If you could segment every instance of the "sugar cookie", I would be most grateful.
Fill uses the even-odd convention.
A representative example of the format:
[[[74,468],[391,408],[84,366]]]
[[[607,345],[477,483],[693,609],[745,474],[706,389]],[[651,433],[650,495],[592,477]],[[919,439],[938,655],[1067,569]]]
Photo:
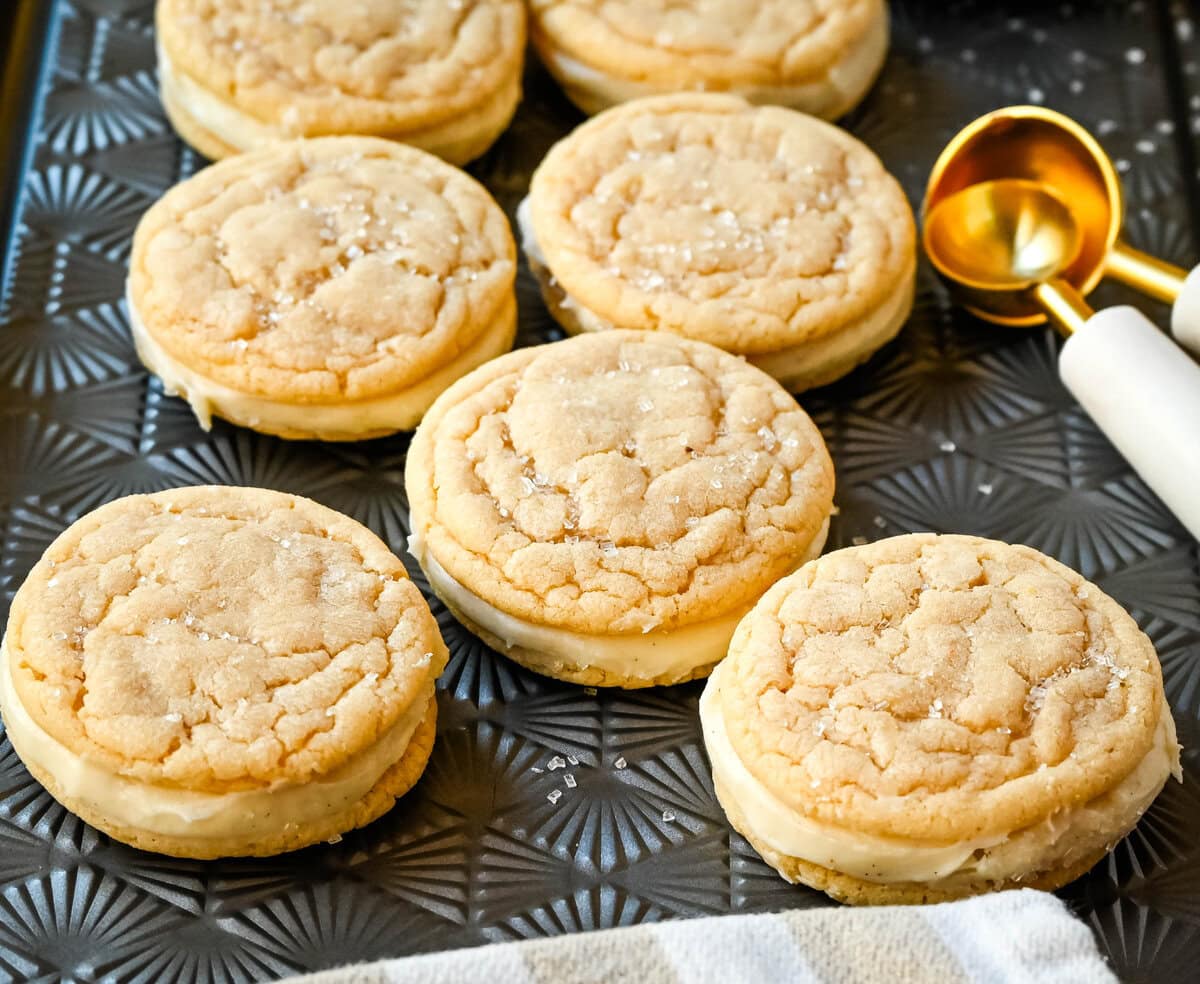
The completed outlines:
[[[459,619],[496,649],[537,672],[576,683],[634,688],[704,676],[725,652],[736,623],[774,581],[821,551],[832,507],[833,468],[819,432],[797,403],[770,377],[718,349],[667,334],[613,331],[515,352],[474,371],[440,397],[415,434],[405,470],[413,533],[409,544],[435,592]]]
[[[1172,773],[1179,778],[1179,749],[1154,647],[1123,608],[1080,575],[1034,550],[974,537],[914,534],[831,553],[776,584],[740,624],[727,658],[710,678],[701,701],[701,718],[718,796],[732,824],[782,876],[854,903],[934,902],[1010,887],[1057,888],[1086,871],[1132,828]]]
[[[382,815],[420,777],[432,748],[436,715],[434,682],[448,658],[430,609],[398,560],[379,539],[355,521],[306,499],[256,488],[196,487],[116,500],[78,520],[50,546],[14,598],[0,660],[0,707],[9,739],[28,770],[67,808],[122,843],[178,857],[267,856],[337,837]]]
[[[865,146],[843,131],[805,115],[777,107],[756,108],[734,96],[686,95],[639,100],[602,113],[558,143],[538,168],[519,216],[525,249],[552,313],[569,333],[620,328],[669,331],[720,346],[745,357],[795,391],[831,382],[861,363],[899,331],[911,310],[916,271],[915,224],[903,190]]]
[[[888,18],[885,0],[677,0],[669,3],[640,0],[531,0],[531,39],[541,59],[577,106],[590,114],[631,99],[692,89],[736,93],[756,103],[782,105],[833,120],[861,102],[881,69],[888,47]]]
[[[290,438],[357,440],[412,428],[437,395],[459,376],[510,348],[516,330],[515,247],[506,217],[484,188],[464,173],[417,149],[374,138],[334,137],[278,144],[210,167],[172,189],[142,218],[134,238],[127,297],[134,339],[143,362],[162,379],[168,391],[186,396],[206,430],[213,414],[257,430]]]
[[[158,0],[156,19],[160,91],[168,117],[179,134],[208,158],[218,159],[290,138],[336,135],[368,135],[400,140],[460,165],[482,154],[506,128],[520,99],[526,16],[520,0],[354,0]]]

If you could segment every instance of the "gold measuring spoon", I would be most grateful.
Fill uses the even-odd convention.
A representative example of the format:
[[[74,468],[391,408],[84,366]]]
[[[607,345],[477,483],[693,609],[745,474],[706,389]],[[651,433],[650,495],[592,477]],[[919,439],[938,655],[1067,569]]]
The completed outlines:
[[[1036,181],[1068,203],[1081,233],[1080,251],[1067,270],[1081,292],[1088,294],[1106,274],[1173,306],[1172,333],[1181,344],[1200,355],[1200,266],[1190,272],[1133,248],[1119,238],[1124,215],[1124,204],[1120,180],[1113,162],[1087,130],[1063,114],[1038,106],[1014,106],[994,111],[970,123],[948,145],[935,163],[927,186],[924,207],[928,212],[949,196],[976,182],[1015,178]]]
[[[933,265],[963,304],[983,318],[1001,324],[1035,324],[1049,319],[1067,338],[1058,358],[1062,382],[1127,460],[1194,536],[1200,539],[1200,441],[1196,437],[1196,421],[1200,419],[1200,367],[1136,309],[1124,305],[1093,313],[1081,294],[1089,272],[1079,261],[1087,247],[1086,228],[1079,225],[1063,200],[1034,181],[1015,179],[976,183],[944,198],[925,215],[923,245]]]

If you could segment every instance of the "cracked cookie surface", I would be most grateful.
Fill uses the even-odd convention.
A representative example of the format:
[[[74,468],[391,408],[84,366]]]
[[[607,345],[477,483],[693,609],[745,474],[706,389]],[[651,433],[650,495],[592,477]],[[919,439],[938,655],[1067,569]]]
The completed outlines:
[[[650,79],[682,89],[706,85],[717,90],[743,85],[779,85],[822,76],[846,49],[858,43],[878,19],[886,15],[879,0],[768,0],[752,3],[741,0],[693,0],[647,3],[643,0],[531,0],[535,41],[543,38],[575,59],[620,78]]]
[[[260,120],[279,121],[288,135],[309,136],[341,132],[375,133],[401,137],[405,131],[442,123],[471,112],[520,76],[525,38],[525,14],[520,0],[354,0],[159,0],[156,19],[159,44],[181,71]]]
[[[972,537],[913,534],[832,553],[803,568],[770,590],[739,627],[722,672],[720,703],[730,742],[744,765],[779,801],[808,818],[871,834],[946,843],[1015,830],[1100,796],[1130,775],[1154,748],[1165,707],[1160,667],[1152,644],[1122,607],[1076,573],[1032,549]]]
[[[16,691],[32,720],[64,747],[117,775],[165,787],[223,793],[318,781],[375,744],[428,691],[445,660],[444,646],[429,608],[397,558],[365,526],[307,499],[259,489],[196,487],[122,499],[102,507],[75,523],[47,551],[15,597],[5,641]]]
[[[618,327],[663,330],[705,341],[746,356],[765,355],[829,336],[868,319],[908,286],[914,274],[915,226],[904,192],[869,149],[841,130],[800,113],[776,107],[755,107],[732,95],[679,95],[633,101],[601,114],[558,143],[535,172],[530,189],[530,220],[537,248],[561,290],[598,318]]]
[[[710,346],[655,333],[612,331],[515,352],[474,371],[441,396],[417,430],[405,474],[415,534],[451,577],[489,604],[517,618],[583,633],[636,634],[715,618],[747,606],[778,577],[795,567],[821,531],[832,509],[833,469],[823,441],[812,421],[781,386],[759,370]]]
[[[174,359],[219,384],[252,395],[316,404],[369,399],[404,391],[449,363],[512,313],[515,249],[505,215],[487,192],[466,174],[421,151],[374,138],[326,138],[278,145],[217,164],[175,187],[144,216],[135,235],[129,284],[130,300],[150,336]]]

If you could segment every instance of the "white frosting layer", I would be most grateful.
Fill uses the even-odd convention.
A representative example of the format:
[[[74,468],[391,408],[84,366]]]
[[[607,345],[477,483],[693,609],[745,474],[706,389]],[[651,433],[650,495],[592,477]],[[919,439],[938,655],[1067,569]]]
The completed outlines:
[[[915,289],[916,263],[914,258],[899,288],[880,306],[865,317],[826,335],[767,353],[747,355],[747,361],[768,373],[793,392],[827,384],[847,373],[897,334],[911,311]],[[554,277],[536,236],[528,196],[520,204],[517,211],[518,226],[531,269],[538,281],[545,301],[558,322],[570,333],[611,330],[618,327],[569,296]],[[645,325],[628,325],[620,327],[641,328]]]
[[[160,85],[164,101],[175,104],[206,130],[231,147],[244,152],[276,142],[310,135],[291,131],[279,121],[266,122],[241,110],[178,69],[160,44],[157,54]],[[379,134],[425,150],[455,164],[465,164],[485,150],[507,126],[520,99],[520,73],[480,104],[474,112],[454,116],[444,122],[404,132]]]
[[[39,726],[24,708],[14,686],[8,650],[0,644],[0,707],[9,739],[22,760],[40,772],[52,776],[62,797],[82,804],[118,826],[164,836],[197,839],[265,839],[345,811],[364,798],[388,769],[401,759],[434,698],[434,684],[431,679],[408,710],[374,745],[328,776],[300,785],[280,785],[259,790],[219,793],[199,792],[150,784],[116,774],[69,749]]]
[[[1130,828],[1160,790],[1169,772],[1178,772],[1178,748],[1172,716],[1164,709],[1154,745],[1135,770],[1114,789],[1081,806],[1062,810],[1041,823],[1017,831],[949,844],[928,843],[856,832],[805,817],[783,803],[747,769],[729,740],[719,697],[722,667],[716,668],[699,701],[704,738],[716,782],[735,800],[754,838],[778,853],[871,882],[932,882],[956,875],[999,882],[1069,865],[1104,846],[1115,830],[1120,835]]]
[[[783,85],[737,85],[720,90],[741,96],[752,103],[786,106],[828,119],[834,119],[846,113],[861,101],[877,75],[886,57],[889,39],[888,18],[884,15],[876,19],[860,40],[831,65],[824,75]],[[596,68],[551,47],[549,43],[541,43],[539,51],[547,66],[562,85],[573,102],[591,116],[617,104],[639,98],[679,91],[678,86],[661,86],[647,81],[616,76]]]
[[[695,669],[722,660],[736,628],[749,607],[727,615],[667,631],[650,630],[638,635],[600,635],[579,633],[560,628],[530,623],[495,608],[454,579],[429,552],[423,539],[415,529],[408,542],[409,552],[416,558],[435,593],[457,611],[510,648],[516,647],[537,653],[574,668],[594,668],[630,679],[652,679],[662,676],[682,676]],[[827,518],[800,564],[819,556],[828,534]]]
[[[391,395],[371,399],[327,404],[287,402],[248,394],[216,382],[175,359],[150,335],[131,297],[127,298],[132,337],[143,364],[161,378],[166,393],[186,398],[204,431],[210,429],[213,415],[258,431],[286,437],[310,437],[328,441],[359,440],[414,428],[439,394],[464,374],[511,349],[516,327],[515,301],[506,304],[502,317],[456,358],[416,384]]]
[[[916,259],[905,276],[903,284],[869,315],[830,334],[770,353],[749,355],[746,360],[771,375],[789,390],[798,391],[830,383],[847,373],[896,336],[911,313],[915,290]]]

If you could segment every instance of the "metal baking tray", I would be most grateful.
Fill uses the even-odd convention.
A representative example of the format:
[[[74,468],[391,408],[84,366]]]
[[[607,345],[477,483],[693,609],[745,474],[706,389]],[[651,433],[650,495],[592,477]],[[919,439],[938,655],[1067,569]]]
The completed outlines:
[[[671,918],[832,904],[823,895],[784,884],[726,824],[713,793],[697,723],[698,684],[636,693],[590,691],[533,676],[493,653],[432,602],[453,657],[441,683],[439,737],[426,777],[387,817],[335,844],[272,859],[198,863],[143,854],[110,841],[53,803],[0,738],[0,979],[236,982],[267,979],[353,961]],[[132,229],[158,194],[205,163],[173,136],[157,101],[151,0],[6,0],[0,7],[4,84],[0,107],[0,525],[0,588],[4,607],[50,539],[82,513],[120,495],[204,482],[268,486],[307,495],[362,520],[402,553],[407,523],[403,436],[355,445],[288,443],[218,423],[209,435],[136,362],[121,294]],[[1093,929],[1114,969],[1128,980],[1185,980],[1200,966],[1200,558],[1193,542],[1109,445],[1058,384],[1050,332],[990,327],[955,309],[924,266],[915,311],[902,337],[841,383],[801,399],[825,434],[839,471],[832,547],[916,529],[972,532],[1030,544],[1077,568],[1127,605],[1157,645],[1185,753],[1185,784],[1171,783],[1129,839],[1061,895]],[[1119,160],[1130,200],[1128,236],[1135,245],[1188,265],[1198,259],[1200,88],[1193,6],[1168,0],[1016,3],[893,0],[893,48],[881,82],[845,124],[879,153],[916,201],[934,155],[956,129],[981,112],[1015,101],[1044,102],[1081,119]],[[472,169],[512,214],[542,153],[580,119],[537,66],[530,67],[525,101],[509,133]],[[526,269],[519,280],[522,345],[556,336]],[[1131,300],[1122,290],[1104,288],[1099,304]]]

